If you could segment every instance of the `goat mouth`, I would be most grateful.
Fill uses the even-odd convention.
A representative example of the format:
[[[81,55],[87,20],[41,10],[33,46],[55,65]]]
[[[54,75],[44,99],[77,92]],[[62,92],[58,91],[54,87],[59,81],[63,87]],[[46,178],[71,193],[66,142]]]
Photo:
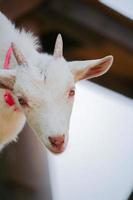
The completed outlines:
[[[68,137],[64,137],[64,135],[60,136],[50,137],[48,138],[50,142],[48,146],[47,147],[52,153],[57,154],[63,153],[65,151],[68,141]]]
[[[56,146],[51,146],[47,148],[52,152],[52,153],[57,154],[63,153],[65,149],[65,146],[58,147]]]
[[[60,145],[51,145],[47,146],[48,150],[54,154],[60,154],[64,152],[66,148],[67,144],[66,141],[64,144]]]

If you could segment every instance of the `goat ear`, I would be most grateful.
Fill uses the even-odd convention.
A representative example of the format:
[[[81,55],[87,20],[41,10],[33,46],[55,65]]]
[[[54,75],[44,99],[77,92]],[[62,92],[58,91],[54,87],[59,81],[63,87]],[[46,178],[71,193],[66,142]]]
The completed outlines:
[[[93,60],[79,61],[75,61],[69,62],[70,69],[72,73],[74,76],[75,81],[77,81],[85,79],[89,79],[100,76],[107,72],[111,66],[113,62],[113,56],[107,56],[101,59]]]
[[[15,72],[12,70],[0,70],[0,88],[6,89],[13,90],[14,84],[16,79]]]
[[[25,67],[26,66],[28,66],[28,64],[23,54],[22,53],[17,47],[15,43],[11,43],[11,47],[13,51],[14,57],[15,57],[18,64],[19,65],[21,65]]]
[[[61,58],[63,54],[63,42],[61,34],[58,34],[57,38],[55,43],[54,54],[53,53],[54,58]]]

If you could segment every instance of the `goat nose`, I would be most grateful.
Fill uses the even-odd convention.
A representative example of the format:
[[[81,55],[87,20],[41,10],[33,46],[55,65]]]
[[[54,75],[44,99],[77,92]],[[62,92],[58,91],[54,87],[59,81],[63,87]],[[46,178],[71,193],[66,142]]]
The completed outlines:
[[[63,151],[64,149],[65,136],[63,135],[59,136],[49,136],[48,138],[51,144],[51,149],[50,147],[51,151],[53,151],[55,153],[59,153]]]
[[[64,135],[60,136],[57,136],[49,137],[49,142],[50,140],[51,145],[59,146],[63,144],[64,144],[64,139],[65,139]]]

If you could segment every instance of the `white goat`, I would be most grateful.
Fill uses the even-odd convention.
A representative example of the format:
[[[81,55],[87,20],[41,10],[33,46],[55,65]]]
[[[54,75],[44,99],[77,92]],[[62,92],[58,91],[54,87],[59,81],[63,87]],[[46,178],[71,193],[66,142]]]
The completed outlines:
[[[50,55],[37,52],[38,44],[38,39],[28,32],[17,30],[14,26],[1,12],[0,14],[0,89],[0,143],[1,147],[16,139],[24,125],[26,120],[40,140],[48,149],[55,153],[59,153],[65,150],[68,139],[69,121],[73,105],[75,90],[75,82],[84,79],[88,79],[102,75],[109,69],[113,61],[113,56],[107,56],[101,59],[94,60],[78,61],[69,62],[65,60],[62,54],[63,48],[63,43],[60,33],[58,36],[55,45],[54,54]],[[10,58],[11,50],[13,51],[10,61],[10,68],[6,70]],[[5,55],[7,64],[4,63]]]

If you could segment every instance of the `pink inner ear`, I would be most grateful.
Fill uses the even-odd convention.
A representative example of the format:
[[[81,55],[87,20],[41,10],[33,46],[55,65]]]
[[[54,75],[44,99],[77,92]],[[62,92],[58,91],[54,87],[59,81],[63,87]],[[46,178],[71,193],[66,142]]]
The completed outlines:
[[[4,60],[4,66],[3,64],[4,69],[9,69],[10,60],[12,51],[12,48],[10,47],[7,52]]]
[[[99,64],[98,65],[91,68],[88,73],[90,75],[88,76],[97,75],[100,73],[101,73],[105,71],[108,64],[108,61],[107,60]]]
[[[97,74],[103,71],[103,67],[101,66],[97,66],[93,68],[92,67],[89,71],[89,74],[90,76],[96,74]]]

